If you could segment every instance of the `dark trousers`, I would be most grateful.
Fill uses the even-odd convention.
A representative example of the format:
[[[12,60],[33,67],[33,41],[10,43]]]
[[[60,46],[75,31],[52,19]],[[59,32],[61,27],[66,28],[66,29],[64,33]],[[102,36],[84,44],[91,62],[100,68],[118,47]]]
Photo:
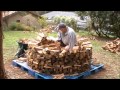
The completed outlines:
[[[63,43],[63,41],[62,40],[58,40],[59,43],[60,41],[60,46],[63,47],[67,46]]]
[[[18,41],[19,49],[16,55],[18,58],[26,56],[25,55],[25,50],[29,49],[28,48],[28,44],[24,44],[19,42]]]

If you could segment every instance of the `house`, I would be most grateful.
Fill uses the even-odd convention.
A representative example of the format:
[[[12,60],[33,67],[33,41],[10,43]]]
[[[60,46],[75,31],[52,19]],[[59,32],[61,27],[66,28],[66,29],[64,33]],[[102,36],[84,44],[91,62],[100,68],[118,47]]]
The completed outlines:
[[[35,29],[40,29],[40,25],[38,21],[38,18],[40,15],[45,13],[45,11],[43,12],[44,11],[39,11],[39,13],[37,13],[34,11],[9,11],[4,13],[3,14],[3,26],[4,28],[9,26],[10,25],[14,22],[19,22],[26,25],[33,27],[37,28]]]
[[[82,20],[81,21],[80,16],[79,16],[74,12],[76,11],[53,11],[46,13],[41,16],[44,16],[48,18],[48,20],[46,21],[52,22],[54,18],[54,17],[59,16],[71,17],[75,19],[77,22],[77,27],[82,29],[86,29],[88,26],[88,22],[91,21],[90,17],[88,16],[84,16],[84,20]]]
[[[55,17],[56,16],[64,16],[71,17],[77,20],[78,18],[79,20],[79,18],[75,12],[73,11],[52,11],[47,13],[46,13],[41,16],[43,16],[48,17],[46,18],[51,19]]]

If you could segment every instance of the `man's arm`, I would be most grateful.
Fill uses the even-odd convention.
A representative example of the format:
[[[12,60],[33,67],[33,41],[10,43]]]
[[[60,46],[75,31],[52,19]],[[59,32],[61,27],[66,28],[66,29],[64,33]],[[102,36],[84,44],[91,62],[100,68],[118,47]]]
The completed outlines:
[[[67,47],[66,47],[70,52],[75,45],[76,43],[76,37],[75,33],[70,33],[69,36],[69,43]]]
[[[58,33],[58,40],[61,40],[61,36],[59,32]]]
[[[57,25],[57,27],[53,30],[56,32],[58,32],[58,29],[59,25]]]

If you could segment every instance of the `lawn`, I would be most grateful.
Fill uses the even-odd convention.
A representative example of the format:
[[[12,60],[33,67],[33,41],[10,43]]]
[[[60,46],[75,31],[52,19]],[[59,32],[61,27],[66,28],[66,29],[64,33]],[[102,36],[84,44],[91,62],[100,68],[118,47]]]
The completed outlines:
[[[34,32],[30,32],[16,31],[4,31],[3,34],[4,32],[3,46],[3,51],[4,59],[4,63],[8,60],[14,59],[15,58],[15,54],[16,54],[18,49],[18,45],[17,41],[22,38],[32,39],[37,37],[37,34]],[[48,34],[55,37],[58,35],[55,33],[51,33],[53,34]]]
[[[93,59],[94,63],[98,64],[99,63],[105,64],[104,65],[105,70],[104,68],[104,70],[94,75],[92,75],[88,77],[89,79],[94,78],[98,79],[100,78],[105,79],[114,78],[112,79],[116,78],[115,79],[119,78],[120,80],[120,55],[119,55],[112,53],[109,52],[102,49],[101,47],[106,44],[104,43],[110,39],[106,39],[98,38],[98,37],[94,40],[89,40],[92,42],[93,48]],[[35,32],[30,32],[14,31],[4,31],[4,37],[5,37],[3,41],[3,48],[4,60],[5,64],[7,61],[10,61],[15,58],[14,57],[17,51],[18,47],[17,41],[21,38],[29,38],[27,39],[35,38],[37,36]],[[78,35],[87,37],[91,37],[91,35],[86,31],[79,31],[81,32],[77,33]],[[55,33],[51,33],[53,34],[48,34],[55,37],[58,35]]]
[[[6,31],[2,32],[4,33],[3,45],[3,49],[4,61],[5,62],[10,59],[13,59],[18,49],[18,45],[17,41],[21,38],[35,38],[36,36],[37,35],[33,32],[29,32],[15,31]]]

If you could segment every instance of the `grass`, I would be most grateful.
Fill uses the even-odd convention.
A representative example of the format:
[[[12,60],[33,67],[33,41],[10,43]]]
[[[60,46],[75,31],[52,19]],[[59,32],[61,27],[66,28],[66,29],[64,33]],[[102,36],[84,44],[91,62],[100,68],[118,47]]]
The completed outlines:
[[[48,34],[50,36],[57,37],[57,33],[55,32]]]
[[[119,55],[112,53],[109,52],[102,49],[102,46],[105,45],[106,41],[107,40],[102,39],[98,38],[100,39],[92,40],[91,40],[93,47],[93,58],[97,58],[97,60],[94,60],[94,62],[101,63],[105,65],[106,71],[102,73],[104,74],[94,76],[91,78],[106,78],[104,79],[109,78],[120,78],[120,55]],[[21,38],[26,38],[30,39],[38,37],[37,36],[35,32],[25,32],[27,33],[20,31],[4,31],[4,37],[5,37],[3,41],[3,48],[4,62],[7,62],[8,60],[12,60],[14,57],[17,51],[18,46],[17,41]],[[91,35],[86,31],[79,31],[77,34],[81,36],[90,37]],[[57,34],[55,33],[53,33],[48,35],[52,36],[57,37]]]
[[[3,34],[4,32],[3,46],[3,53],[4,57],[4,61],[5,63],[7,59],[8,60],[14,58],[15,55],[17,51],[18,45],[17,41],[21,38],[29,38],[27,39],[31,38],[35,38],[36,36],[37,35],[33,32],[29,32],[15,31],[4,31]]]
[[[37,34],[34,32],[30,32],[16,31],[4,31],[3,34],[4,34],[3,45],[3,50],[4,62],[6,62],[6,61],[14,58],[16,53],[17,53],[18,48],[18,44],[17,41],[22,38],[32,39],[37,37]],[[55,33],[51,33],[53,34],[49,34],[50,36],[57,37],[57,34]]]
[[[77,34],[81,36],[85,37],[88,36],[86,37],[91,36],[88,31],[84,30],[79,30],[79,32]]]

